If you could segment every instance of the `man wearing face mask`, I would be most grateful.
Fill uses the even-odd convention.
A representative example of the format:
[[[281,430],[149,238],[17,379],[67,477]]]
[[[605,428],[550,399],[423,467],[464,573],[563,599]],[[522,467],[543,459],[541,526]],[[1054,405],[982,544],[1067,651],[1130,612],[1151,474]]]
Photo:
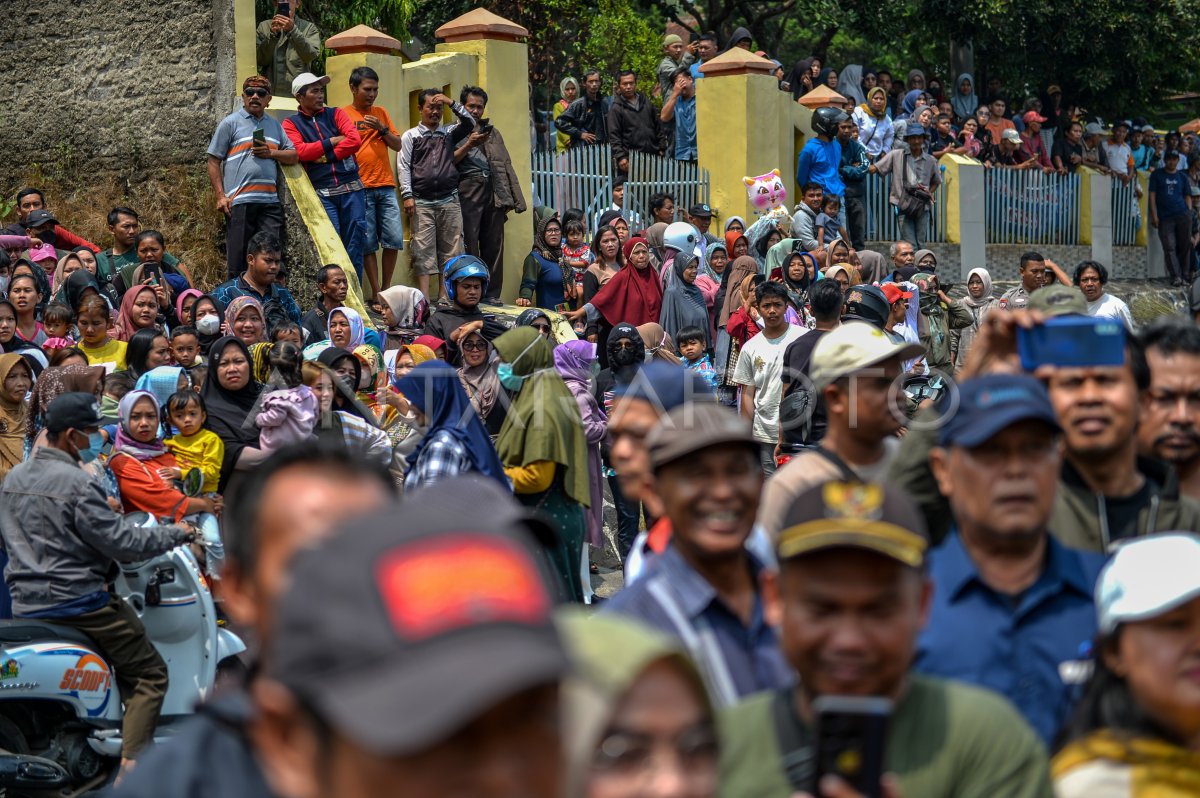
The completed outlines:
[[[107,575],[115,561],[142,561],[196,538],[193,528],[183,525],[137,526],[109,506],[99,482],[78,466],[95,459],[105,441],[98,429],[103,423],[95,396],[76,392],[63,394],[49,403],[45,421],[48,443],[9,473],[0,492],[0,534],[9,559],[4,578],[12,597],[13,617],[46,621],[75,628],[91,637],[116,670],[125,713],[122,729],[122,771],[128,770],[136,756],[151,740],[168,684],[167,666],[152,645],[134,609],[108,591]]]

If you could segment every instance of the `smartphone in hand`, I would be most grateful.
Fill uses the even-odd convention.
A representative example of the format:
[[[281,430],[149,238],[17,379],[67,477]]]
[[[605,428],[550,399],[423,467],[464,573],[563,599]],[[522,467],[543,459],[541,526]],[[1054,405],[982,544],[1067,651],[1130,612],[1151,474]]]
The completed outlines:
[[[1051,318],[1031,329],[1017,328],[1017,346],[1022,368],[1031,372],[1042,366],[1067,367],[1095,367],[1122,366],[1125,361],[1126,330],[1124,324],[1115,319],[1080,316],[1062,316]]]
[[[258,145],[265,144],[265,131],[261,128],[256,128],[252,134],[252,141],[254,145]]]
[[[813,795],[820,795],[818,786],[825,775],[836,775],[867,798],[882,798],[882,779],[884,772],[884,757],[887,729],[893,705],[889,699],[878,697],[839,696],[821,696],[814,701],[812,707],[816,720],[816,760],[809,792]]]

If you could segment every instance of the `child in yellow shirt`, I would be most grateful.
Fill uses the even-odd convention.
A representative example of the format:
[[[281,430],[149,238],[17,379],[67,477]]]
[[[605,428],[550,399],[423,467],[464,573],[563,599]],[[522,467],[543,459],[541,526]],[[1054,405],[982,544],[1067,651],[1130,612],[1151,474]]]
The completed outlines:
[[[178,430],[178,434],[165,439],[164,444],[175,455],[180,473],[172,475],[176,480],[193,468],[199,468],[204,476],[202,494],[215,493],[218,487],[224,452],[223,442],[214,432],[202,428],[207,416],[200,393],[185,388],[173,394],[167,401],[167,416],[171,426]]]

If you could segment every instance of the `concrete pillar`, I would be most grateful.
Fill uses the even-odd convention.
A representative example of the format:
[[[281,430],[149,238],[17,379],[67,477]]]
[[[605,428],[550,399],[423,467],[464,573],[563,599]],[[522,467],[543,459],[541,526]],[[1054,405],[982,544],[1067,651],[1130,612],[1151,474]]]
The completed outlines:
[[[1112,178],[1086,167],[1080,167],[1079,172],[1081,176],[1080,195],[1080,235],[1081,243],[1091,245],[1091,258],[1111,268],[1113,261],[1112,198]]]
[[[753,212],[742,178],[758,176],[779,168],[785,185],[793,185],[796,165],[793,143],[792,99],[789,93],[779,91],[773,62],[739,48],[734,48],[701,65],[702,79],[697,81],[697,139],[699,164],[710,172],[710,202],[724,220],[735,214],[753,221]],[[788,200],[795,200],[794,188]]]
[[[527,204],[532,203],[532,153],[529,145],[530,123],[528,48],[526,42],[529,31],[480,7],[439,27],[435,34],[445,42],[437,46],[437,53],[460,53],[474,56],[477,61],[476,83],[488,93],[487,117],[504,137],[513,168]],[[511,301],[515,299],[519,290],[523,263],[532,248],[533,232],[532,207],[525,214],[510,213],[505,226],[503,267],[504,273],[504,300]]]
[[[946,187],[943,199],[946,203],[947,241],[960,245],[960,272],[957,279],[964,281],[972,268],[987,266],[984,167],[975,160],[956,155],[942,157],[940,163],[944,168],[943,177]]]

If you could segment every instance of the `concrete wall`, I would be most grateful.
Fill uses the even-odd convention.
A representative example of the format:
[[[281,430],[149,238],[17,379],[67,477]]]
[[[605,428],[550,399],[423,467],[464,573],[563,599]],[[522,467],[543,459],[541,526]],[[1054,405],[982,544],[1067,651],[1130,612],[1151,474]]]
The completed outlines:
[[[94,0],[46,0],[42,3],[10,5],[4,46],[0,48],[0,74],[5,75],[5,100],[0,113],[0,147],[9,163],[57,163],[69,172],[103,168],[135,169],[158,165],[199,162],[217,120],[230,111],[234,79],[233,0],[134,0],[120,5]]]

